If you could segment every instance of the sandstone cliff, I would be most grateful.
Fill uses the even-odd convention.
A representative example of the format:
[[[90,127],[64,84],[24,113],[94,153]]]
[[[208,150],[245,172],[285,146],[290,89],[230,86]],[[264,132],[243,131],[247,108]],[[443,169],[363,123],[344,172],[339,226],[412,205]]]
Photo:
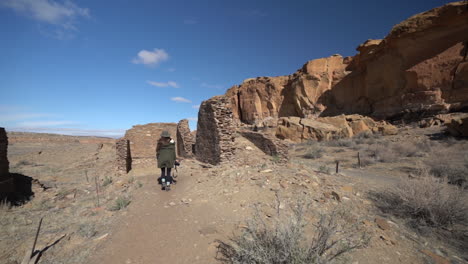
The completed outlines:
[[[468,106],[468,67],[467,54],[468,32],[468,2],[455,2],[414,16],[395,26],[384,40],[368,40],[357,48],[359,52],[356,56],[343,58],[339,55],[309,61],[293,75],[274,77],[260,77],[245,80],[242,84],[230,88],[226,94],[231,100],[234,119],[249,124],[259,124],[267,119],[291,116],[306,118],[347,114],[361,114],[378,118],[397,118],[413,114],[420,115],[462,110]]]

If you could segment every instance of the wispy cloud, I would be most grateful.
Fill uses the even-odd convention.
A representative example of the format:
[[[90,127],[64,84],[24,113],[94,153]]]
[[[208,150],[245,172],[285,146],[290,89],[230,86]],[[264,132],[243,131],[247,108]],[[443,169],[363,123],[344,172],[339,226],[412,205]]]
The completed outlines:
[[[191,103],[191,100],[181,97],[172,97],[171,100],[177,102],[187,103]]]
[[[201,87],[213,89],[223,89],[224,87],[223,85],[213,84],[211,84],[203,82],[203,83],[200,84]]]
[[[78,124],[78,122],[70,121],[26,121],[24,122],[19,122],[18,125],[20,127],[50,127],[57,126],[70,125],[74,125]]]
[[[192,105],[192,108],[197,109],[201,108],[200,107],[200,104],[196,105]]]
[[[46,133],[60,134],[64,135],[81,136],[91,136],[110,137],[115,138],[122,137],[125,133],[125,129],[112,129],[108,130],[94,129],[67,128],[59,127],[49,128],[51,127],[12,127],[7,129],[7,131],[27,132]]]
[[[69,0],[61,2],[52,0],[0,0],[0,7],[9,8],[22,15],[46,25],[52,25],[53,27],[49,28],[39,27],[42,33],[59,38],[64,36],[73,37],[77,29],[76,25],[78,20],[84,18],[90,18],[90,10],[87,8],[83,8],[78,6]]]
[[[25,120],[30,119],[41,118],[48,117],[52,117],[56,115],[37,113],[2,113],[1,109],[0,111],[0,122],[8,122]]]
[[[161,62],[166,61],[169,59],[169,54],[163,49],[159,49],[155,48],[153,51],[143,50],[139,51],[137,55],[132,61],[132,63],[137,64],[142,64],[150,66],[156,66],[161,63]]]
[[[171,81],[165,82],[163,82],[147,81],[147,83],[153,86],[158,87],[168,87],[179,88],[179,85],[175,82]]]
[[[190,117],[186,119],[188,119],[188,120],[192,121],[196,121],[199,119],[196,117]]]
[[[168,68],[167,71],[170,72],[174,72],[177,70],[174,68]]]
[[[187,18],[189,19],[185,19],[184,18],[183,23],[187,25],[191,25],[198,24],[198,20],[193,18]]]

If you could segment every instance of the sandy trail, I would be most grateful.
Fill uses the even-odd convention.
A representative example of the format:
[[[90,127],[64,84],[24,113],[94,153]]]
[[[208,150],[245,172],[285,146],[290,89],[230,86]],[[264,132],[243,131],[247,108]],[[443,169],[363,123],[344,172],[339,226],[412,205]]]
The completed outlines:
[[[220,208],[205,200],[198,201],[182,202],[188,194],[194,181],[194,177],[178,177],[178,183],[168,192],[162,191],[156,181],[156,176],[145,176],[140,179],[145,182],[139,193],[134,196],[126,214],[115,228],[115,232],[109,235],[90,259],[90,263],[218,263],[214,258],[216,254],[216,247],[214,241],[217,237],[217,227],[221,222],[225,221],[225,217]]]

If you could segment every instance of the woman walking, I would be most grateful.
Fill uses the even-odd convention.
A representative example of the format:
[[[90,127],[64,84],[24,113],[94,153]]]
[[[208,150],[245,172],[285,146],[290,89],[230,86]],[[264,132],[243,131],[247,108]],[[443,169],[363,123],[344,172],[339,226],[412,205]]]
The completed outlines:
[[[161,175],[157,182],[162,183],[167,182],[172,183],[173,179],[171,175],[171,169],[174,167],[176,160],[175,141],[171,137],[168,131],[163,131],[160,138],[157,143],[156,152],[157,159],[158,163],[158,168],[162,169],[161,170]],[[163,184],[163,190],[165,187]]]

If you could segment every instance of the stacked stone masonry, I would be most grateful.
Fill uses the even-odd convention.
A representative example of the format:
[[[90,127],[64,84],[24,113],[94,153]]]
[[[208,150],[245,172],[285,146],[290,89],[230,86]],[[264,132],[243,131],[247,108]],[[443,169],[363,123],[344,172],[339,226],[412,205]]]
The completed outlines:
[[[123,173],[128,173],[131,169],[131,165],[132,161],[130,153],[129,142],[130,141],[124,138],[116,141],[116,153],[117,159],[116,161],[117,171]]]
[[[231,160],[235,150],[234,143],[234,135],[236,128],[233,121],[233,116],[229,98],[225,96],[217,96],[205,101],[201,104],[198,116],[198,122],[195,147],[195,154],[198,160],[215,165],[221,163]]]
[[[250,141],[261,150],[268,155],[272,156],[277,157],[279,162],[288,162],[288,146],[282,141],[272,135],[251,131],[242,131],[239,133]]]
[[[131,156],[132,164],[133,168],[136,165],[145,165],[155,164],[156,152],[156,148],[157,142],[160,137],[161,133],[166,130],[170,133],[171,137],[175,139],[176,135],[177,125],[176,123],[150,123],[143,125],[134,125],[131,129],[126,131],[124,138],[129,140],[129,145]]]
[[[183,119],[178,123],[177,128],[177,144],[178,154],[179,156],[189,158],[193,156],[193,147],[195,143],[195,139],[189,128],[189,122],[187,119]]]

